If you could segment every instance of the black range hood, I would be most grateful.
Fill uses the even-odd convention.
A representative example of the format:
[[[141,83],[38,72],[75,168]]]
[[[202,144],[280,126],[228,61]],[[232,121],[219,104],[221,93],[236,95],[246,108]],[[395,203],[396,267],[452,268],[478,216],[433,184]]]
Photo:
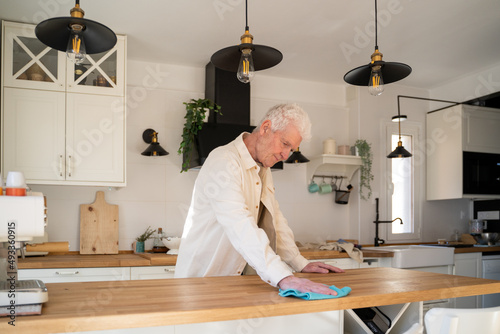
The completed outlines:
[[[210,112],[207,123],[205,123],[195,139],[195,150],[192,151],[190,158],[190,168],[200,168],[208,156],[211,151],[217,147],[224,145],[232,141],[243,132],[252,132],[255,127],[250,125],[250,84],[245,84],[237,80],[235,73],[222,70],[215,67],[212,63],[208,63],[206,67],[205,90],[205,98],[210,99],[220,106],[222,115],[216,113]],[[283,169],[283,162],[278,162],[272,169]]]

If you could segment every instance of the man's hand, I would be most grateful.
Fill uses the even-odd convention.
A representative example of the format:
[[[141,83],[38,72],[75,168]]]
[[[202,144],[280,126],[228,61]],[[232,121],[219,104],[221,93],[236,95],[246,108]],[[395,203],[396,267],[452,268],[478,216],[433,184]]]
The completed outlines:
[[[323,284],[314,282],[304,278],[300,278],[292,276],[287,276],[278,283],[278,287],[283,290],[292,289],[297,290],[304,293],[307,292],[313,292],[321,294],[328,295],[336,296],[338,293],[331,289],[327,286]]]
[[[322,262],[311,262],[303,268],[301,272],[306,273],[330,273],[328,272],[342,273],[345,271],[341,269],[327,264]]]

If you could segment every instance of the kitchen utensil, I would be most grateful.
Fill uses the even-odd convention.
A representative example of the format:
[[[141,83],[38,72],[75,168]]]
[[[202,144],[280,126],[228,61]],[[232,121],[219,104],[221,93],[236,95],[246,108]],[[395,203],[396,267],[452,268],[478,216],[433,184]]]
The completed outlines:
[[[166,253],[169,254],[178,254],[178,250],[180,246],[181,240],[181,238],[179,237],[173,237],[169,236],[162,239],[163,244],[170,250]]]
[[[482,233],[478,234],[472,234],[472,235],[477,242],[481,245],[487,245],[492,246],[490,245],[495,245],[498,240],[500,240],[500,233]]]
[[[27,243],[25,247],[27,252],[68,252],[69,250],[69,242],[65,241],[67,242],[53,242],[39,243],[35,243],[29,244]]]
[[[478,234],[483,232],[483,221],[478,219],[475,219],[470,222],[470,233],[473,234]]]
[[[350,155],[350,146],[348,145],[339,145],[338,149],[339,155]]]
[[[314,178],[309,185],[308,187],[308,191],[311,193],[313,193],[318,192],[320,188],[319,189],[319,185],[315,183]]]
[[[119,238],[118,227],[119,223],[118,218],[118,205],[111,205],[105,202],[104,196],[104,192],[98,191],[96,194],[96,199],[94,203],[90,204],[84,204],[80,205],[80,254],[118,254]]]

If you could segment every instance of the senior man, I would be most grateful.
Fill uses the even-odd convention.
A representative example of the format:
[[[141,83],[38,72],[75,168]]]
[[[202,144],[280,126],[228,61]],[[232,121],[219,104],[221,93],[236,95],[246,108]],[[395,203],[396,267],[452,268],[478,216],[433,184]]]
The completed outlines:
[[[313,273],[344,272],[340,269],[320,262],[310,262],[301,255],[295,243],[293,233],[280,210],[275,196],[270,167],[280,161],[287,159],[290,153],[297,148],[303,139],[309,139],[311,124],[308,116],[297,104],[281,104],[270,109],[252,133],[243,133],[230,143],[217,148],[211,152],[200,171],[195,183],[192,199],[185,224],[176,267],[176,277],[195,277],[239,275],[255,272],[266,282],[281,289],[295,289],[302,292],[313,292],[331,295],[336,295],[335,291],[322,284],[294,276],[292,271]]]

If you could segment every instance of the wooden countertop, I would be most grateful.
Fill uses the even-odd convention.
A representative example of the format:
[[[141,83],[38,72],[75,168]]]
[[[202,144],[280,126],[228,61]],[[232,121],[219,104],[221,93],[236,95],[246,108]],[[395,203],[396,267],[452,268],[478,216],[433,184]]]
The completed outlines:
[[[32,257],[27,257],[24,259],[19,259],[18,264],[18,269],[39,269],[62,268],[78,268],[101,267],[140,266],[175,266],[178,255],[172,255],[161,253],[141,253],[139,254],[96,255],[82,255],[78,254],[58,255],[52,255]],[[344,252],[332,251],[303,251],[302,254],[308,259],[349,258],[348,254]],[[381,250],[371,250],[367,251],[363,251],[365,257],[392,257],[394,253]]]
[[[311,279],[318,282],[339,287],[349,286],[353,289],[349,296],[337,299],[310,301],[288,297],[279,297],[277,289],[263,282],[258,276],[240,276],[180,279],[46,284],[49,292],[49,301],[43,305],[41,316],[17,317],[16,327],[9,326],[6,321],[0,321],[0,333],[43,333],[134,328],[253,318],[318,312],[404,303],[438,299],[477,295],[500,292],[500,281],[489,280],[391,268],[368,268],[349,270],[341,274],[297,274],[297,276]]]
[[[19,269],[39,269],[62,268],[78,268],[101,267],[152,266],[174,266],[178,256],[160,253],[141,253],[139,254],[96,255],[81,255],[77,254],[59,255],[54,255],[31,257],[27,257],[24,259],[19,259],[18,264]],[[349,258],[348,254],[344,252],[332,251],[319,251],[305,250],[300,253],[309,260],[318,259]],[[479,247],[455,248],[455,253],[467,253],[480,252],[484,253],[500,251],[500,246],[495,247]],[[377,250],[363,250],[364,257],[393,257],[393,252],[385,251],[382,246]]]

